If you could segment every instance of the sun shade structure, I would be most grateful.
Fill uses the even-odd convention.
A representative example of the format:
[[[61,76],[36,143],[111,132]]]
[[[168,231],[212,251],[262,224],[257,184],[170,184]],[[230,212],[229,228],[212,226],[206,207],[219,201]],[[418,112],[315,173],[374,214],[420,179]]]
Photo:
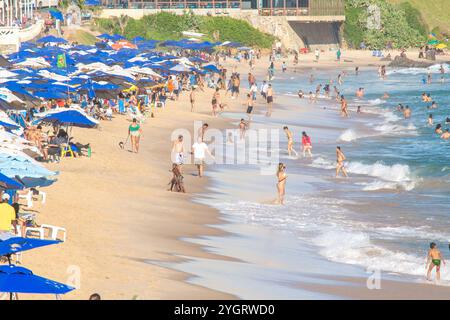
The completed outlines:
[[[49,279],[34,275],[32,271],[28,269],[14,265],[4,265],[0,267],[0,292],[15,293],[53,294],[65,294],[75,289],[75,288],[66,285]]]
[[[30,238],[16,237],[12,237],[4,240],[0,239],[0,256],[6,256],[33,249],[45,246],[61,243],[63,241],[57,240],[45,240]]]
[[[15,190],[23,189],[24,187],[22,184],[8,177],[1,173],[0,174],[0,189],[4,189]],[[0,249],[0,256],[1,254],[1,248]]]
[[[98,125],[98,121],[86,115],[80,111],[73,109],[67,109],[69,110],[60,111],[48,114],[41,118],[34,121],[34,124],[43,122],[48,123],[65,126],[74,126],[79,127],[92,128]]]
[[[37,40],[38,43],[67,43],[67,41],[65,39],[53,36],[54,35],[48,35],[50,36],[46,36]]]

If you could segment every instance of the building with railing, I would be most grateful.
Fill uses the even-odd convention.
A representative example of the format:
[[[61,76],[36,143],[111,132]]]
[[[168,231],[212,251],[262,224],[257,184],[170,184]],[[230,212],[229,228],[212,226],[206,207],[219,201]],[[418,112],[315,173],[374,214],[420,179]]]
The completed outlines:
[[[343,0],[241,0],[237,1],[229,0],[140,0],[102,0],[102,4],[105,8],[112,9],[147,9],[168,10],[179,9],[183,10],[190,9],[225,9],[258,10],[259,15],[272,16],[296,16],[300,15],[311,16],[322,16],[326,15],[331,16],[340,16],[344,14],[344,7]]]

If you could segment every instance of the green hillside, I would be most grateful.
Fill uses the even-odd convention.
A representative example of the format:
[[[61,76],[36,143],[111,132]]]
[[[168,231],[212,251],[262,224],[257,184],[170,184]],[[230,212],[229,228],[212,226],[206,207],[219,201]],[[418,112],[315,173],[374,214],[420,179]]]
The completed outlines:
[[[445,34],[450,35],[450,0],[388,0],[391,2],[397,4],[406,2],[411,4],[415,8],[420,11],[422,18],[430,30],[437,28],[439,28],[440,32]]]

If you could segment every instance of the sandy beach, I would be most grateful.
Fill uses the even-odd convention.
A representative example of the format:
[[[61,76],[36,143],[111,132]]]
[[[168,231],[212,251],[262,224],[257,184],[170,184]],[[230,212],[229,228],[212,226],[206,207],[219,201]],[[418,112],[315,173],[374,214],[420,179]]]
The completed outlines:
[[[224,223],[217,210],[191,201],[194,196],[205,192],[208,186],[208,178],[198,179],[194,165],[186,165],[184,170],[186,194],[167,192],[167,185],[171,177],[170,166],[171,135],[175,129],[184,128],[193,134],[195,121],[207,122],[211,128],[235,128],[231,120],[221,117],[212,117],[210,103],[213,89],[207,89],[203,92],[197,92],[196,111],[191,114],[188,93],[184,92],[178,101],[168,101],[166,108],[157,110],[154,118],[147,118],[143,126],[143,133],[139,155],[120,149],[118,143],[125,140],[129,121],[126,116],[116,115],[112,121],[102,121],[99,129],[74,129],[73,134],[77,142],[90,143],[92,147],[92,158],[64,158],[61,163],[46,165],[50,170],[59,171],[58,182],[42,190],[48,192],[46,205],[37,203],[34,208],[38,213],[37,222],[61,226],[67,228],[67,241],[60,245],[27,252],[23,256],[23,264],[33,270],[40,270],[39,275],[72,285],[77,285],[78,289],[66,295],[64,299],[87,299],[94,291],[106,299],[236,299],[233,295],[212,290],[185,282],[190,275],[159,266],[157,262],[172,262],[181,261],[180,256],[222,260],[228,261],[229,257],[216,255],[206,251],[201,246],[179,239],[225,235],[223,231],[210,226]],[[412,299],[434,299],[445,298],[448,288],[419,284],[390,281],[385,290],[369,292],[363,288],[364,281],[345,278],[340,280],[346,284],[333,286],[312,285],[304,283],[295,284],[308,290],[338,295],[352,299],[396,299],[408,297]],[[333,52],[323,53],[319,63],[314,62],[313,53],[299,57],[298,73],[319,67],[335,71],[339,68],[368,67],[383,64],[368,51],[343,51],[341,62],[337,63]],[[244,96],[241,92],[241,98],[233,101],[229,97],[223,98],[228,106],[227,112],[244,112]],[[253,72],[260,79],[266,74],[268,59],[264,55]],[[236,66],[242,77],[241,87],[247,87],[248,64],[240,63]],[[29,295],[23,295],[20,299],[53,298]],[[226,64],[230,74],[235,62],[228,60]],[[439,61],[450,61],[450,56],[438,57]],[[347,283],[357,285],[353,290],[348,290]],[[275,100],[274,110],[282,100]],[[418,53],[408,52],[411,57],[416,57]],[[290,68],[292,61],[291,56],[287,61]]]

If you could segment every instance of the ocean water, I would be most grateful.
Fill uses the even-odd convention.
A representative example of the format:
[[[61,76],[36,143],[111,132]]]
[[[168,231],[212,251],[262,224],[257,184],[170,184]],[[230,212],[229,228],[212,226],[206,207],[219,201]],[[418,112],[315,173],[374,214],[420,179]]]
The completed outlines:
[[[441,123],[445,129],[444,119],[450,115],[450,76],[446,73],[444,82],[440,82],[439,65],[428,69],[409,69],[389,70],[387,80],[378,79],[376,70],[361,70],[357,76],[349,69],[339,90],[348,98],[350,109],[350,119],[344,119],[339,116],[339,104],[331,99],[321,99],[310,105],[306,99],[300,100],[296,94],[300,88],[305,92],[314,91],[317,84],[337,79],[339,71],[331,72],[311,71],[315,77],[314,83],[308,83],[309,73],[277,73],[273,85],[277,96],[283,96],[283,104],[275,106],[272,118],[264,117],[265,107],[261,101],[256,106],[253,128],[281,128],[287,124],[294,134],[297,151],[304,129],[311,136],[313,145],[313,158],[291,158],[286,153],[286,140],[281,131],[280,158],[286,164],[288,172],[286,206],[276,206],[269,203],[276,197],[275,175],[262,175],[256,165],[241,165],[215,166],[207,171],[212,181],[211,193],[197,200],[219,209],[227,223],[220,227],[232,234],[228,237],[204,238],[199,242],[212,251],[237,258],[245,262],[245,270],[229,261],[218,270],[213,263],[206,268],[204,262],[194,259],[177,267],[194,275],[191,282],[228,292],[244,298],[331,298],[292,288],[292,283],[316,274],[364,276],[367,268],[380,270],[383,274],[407,281],[424,281],[426,256],[430,241],[435,241],[445,257],[449,257],[450,224],[450,141],[442,141],[427,124],[428,114],[433,113],[434,125]],[[341,146],[347,158],[348,179],[334,177],[336,145]],[[412,108],[412,117],[406,121],[395,109],[399,102]],[[421,100],[422,92],[430,93],[439,108],[431,110]],[[440,274],[444,284],[450,284],[450,268],[444,266]],[[365,98],[355,99],[355,93],[358,87],[365,87]],[[423,84],[422,80],[430,71],[433,76],[432,84]],[[244,114],[226,114],[238,121]],[[253,275],[251,283],[246,282],[244,274]],[[232,287],[223,278],[236,281]],[[255,289],[253,294],[246,289],[249,284]],[[385,91],[391,96],[387,99],[381,99]],[[354,112],[359,104],[363,114]],[[252,250],[244,251],[239,244]],[[222,275],[222,281],[217,280],[217,275]]]

